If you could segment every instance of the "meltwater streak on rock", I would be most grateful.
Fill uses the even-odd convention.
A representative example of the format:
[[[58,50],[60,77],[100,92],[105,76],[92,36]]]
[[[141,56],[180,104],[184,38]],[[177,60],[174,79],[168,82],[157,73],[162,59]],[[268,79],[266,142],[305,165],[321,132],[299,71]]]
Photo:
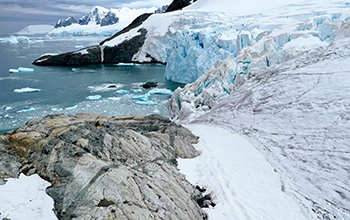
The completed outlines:
[[[207,217],[195,201],[200,197],[200,193],[186,181],[184,176],[177,171],[176,164],[176,157],[191,158],[198,155],[192,144],[197,143],[197,138],[186,129],[159,115],[143,116],[126,116],[114,117],[95,114],[79,114],[75,116],[59,115],[51,115],[41,119],[32,120],[20,128],[0,136],[0,179],[11,177],[16,177],[21,173],[28,175],[36,173],[53,185],[46,191],[55,201],[55,212],[59,219],[187,219],[204,219]]]

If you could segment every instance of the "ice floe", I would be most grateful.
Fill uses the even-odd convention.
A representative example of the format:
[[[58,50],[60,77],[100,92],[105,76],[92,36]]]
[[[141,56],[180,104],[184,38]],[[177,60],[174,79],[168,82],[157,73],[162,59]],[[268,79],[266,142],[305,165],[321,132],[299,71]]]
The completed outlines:
[[[42,90],[40,89],[34,88],[24,87],[26,88],[16,89],[15,88],[14,92],[19,93],[26,93],[39,92]]]
[[[18,110],[17,113],[26,113],[36,111],[37,109],[33,107],[26,109]]]
[[[118,90],[114,93],[121,95],[129,94],[128,93],[128,91],[126,90]]]
[[[119,97],[108,97],[108,100],[115,101],[119,101],[122,99]]]
[[[34,69],[32,68],[19,67],[18,69],[9,69],[9,72],[12,73],[29,73],[34,72]]]
[[[102,96],[100,95],[94,95],[86,97],[87,100],[98,100],[102,98]]]
[[[134,103],[141,105],[156,105],[157,103],[158,102],[150,101],[137,101]]]

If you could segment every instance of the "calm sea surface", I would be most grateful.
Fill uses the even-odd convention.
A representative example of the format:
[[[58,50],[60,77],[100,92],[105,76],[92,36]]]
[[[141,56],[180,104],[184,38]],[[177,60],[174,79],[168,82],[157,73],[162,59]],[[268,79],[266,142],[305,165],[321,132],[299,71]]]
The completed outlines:
[[[122,65],[97,65],[82,67],[41,67],[30,65],[35,59],[46,53],[61,53],[74,50],[78,48],[98,44],[105,37],[50,37],[46,36],[40,37],[16,37],[0,36],[0,134],[25,124],[28,120],[43,117],[49,114],[56,114],[60,113],[73,114],[84,112],[91,112],[111,115],[134,114],[149,114],[156,113],[164,115],[168,115],[166,103],[171,94],[149,94],[149,90],[141,89],[140,84],[150,81],[158,82],[158,88],[174,91],[180,85],[166,80],[164,76],[165,67],[160,65],[140,65],[136,66]],[[9,69],[16,69],[20,67],[33,68],[35,72],[21,73],[9,73]],[[39,89],[41,91],[26,93],[16,91],[24,88]]]

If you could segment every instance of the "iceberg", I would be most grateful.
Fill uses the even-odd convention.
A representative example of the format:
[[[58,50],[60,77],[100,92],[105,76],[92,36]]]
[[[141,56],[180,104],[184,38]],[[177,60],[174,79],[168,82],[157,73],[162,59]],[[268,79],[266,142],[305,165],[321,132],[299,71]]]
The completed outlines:
[[[132,91],[137,94],[139,93],[142,93],[142,89],[136,89]]]
[[[174,92],[168,89],[167,89],[156,88],[151,90],[147,93],[151,95],[157,95],[155,94],[162,95],[172,95],[173,93]]]
[[[114,93],[121,95],[129,94],[128,93],[128,91],[126,90],[118,90]]]
[[[14,92],[19,93],[26,93],[39,92],[42,90],[40,89],[34,88],[24,87],[26,88],[16,89],[15,88]]]
[[[12,73],[30,73],[34,72],[34,69],[32,68],[19,67],[18,69],[9,69],[9,72]]]
[[[131,99],[142,101],[148,101],[150,98],[150,94],[146,93],[146,94],[138,96],[131,97],[133,98]]]
[[[65,110],[74,110],[78,108],[78,106],[76,105],[73,106],[67,107],[66,106]]]
[[[94,95],[86,97],[87,100],[98,100],[102,98],[102,96],[100,95]]]
[[[36,111],[37,109],[33,107],[26,109],[18,110],[17,113],[26,113]]]
[[[139,105],[157,105],[157,103],[153,101],[136,101],[135,103]]]
[[[108,97],[108,100],[113,101],[119,101],[122,99],[119,97]]]

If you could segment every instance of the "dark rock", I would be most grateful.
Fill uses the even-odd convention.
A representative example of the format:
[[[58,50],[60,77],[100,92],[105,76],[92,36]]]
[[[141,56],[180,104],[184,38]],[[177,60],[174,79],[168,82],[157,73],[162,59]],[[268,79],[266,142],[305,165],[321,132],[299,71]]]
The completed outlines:
[[[73,17],[69,17],[66,19],[62,19],[58,20],[58,21],[55,26],[54,28],[64,27],[69,26],[73,24],[78,23],[78,21]]]
[[[66,53],[54,56],[48,55],[49,56],[44,56],[38,59],[33,62],[34,65],[43,66],[77,66],[86,65],[97,64],[101,63],[101,51],[100,47],[96,46],[92,46],[78,51]]]
[[[174,0],[168,7],[166,11],[167,12],[169,12],[183,9],[185,7],[191,4],[192,0]],[[192,2],[196,2],[196,0],[195,0]]]
[[[157,87],[157,84],[159,83],[155,82],[148,82],[142,85],[142,87],[146,89],[151,89],[149,88]]]
[[[151,13],[145,13],[136,18],[132,23],[122,30],[115,34],[109,38],[106,39],[100,43],[100,47],[101,46],[107,41],[109,41],[120,35],[129,31],[134,28],[138,27],[139,26],[153,14]]]
[[[0,136],[0,179],[18,176],[24,170],[30,175],[35,173],[53,184],[46,192],[55,200],[55,213],[59,219],[81,219],[82,214],[87,219],[205,219],[206,216],[198,205],[197,200],[202,197],[198,191],[185,180],[184,175],[180,174],[174,162],[177,157],[190,158],[198,155],[192,145],[197,142],[197,138],[186,129],[159,115],[141,116],[120,116],[116,117],[94,114],[79,114],[75,116],[59,115],[51,115],[41,119],[32,120],[20,128]]]
[[[119,22],[119,18],[115,16],[117,15],[115,14],[110,11],[109,11],[105,17],[101,19],[100,26],[106,26],[118,23]]]
[[[137,31],[141,33],[141,34],[132,38],[132,39],[125,41],[124,41],[116,46],[112,47],[105,47],[104,50],[104,62],[102,62],[106,64],[115,63],[131,63],[132,61],[133,56],[137,53],[144,42],[145,41],[147,32],[146,29],[141,29]]]
[[[106,207],[116,204],[114,202],[106,200],[107,199],[102,199],[104,200],[101,200],[97,206],[102,207]]]
[[[154,13],[157,14],[165,13],[167,9],[169,6],[170,5],[165,5],[157,9]]]

